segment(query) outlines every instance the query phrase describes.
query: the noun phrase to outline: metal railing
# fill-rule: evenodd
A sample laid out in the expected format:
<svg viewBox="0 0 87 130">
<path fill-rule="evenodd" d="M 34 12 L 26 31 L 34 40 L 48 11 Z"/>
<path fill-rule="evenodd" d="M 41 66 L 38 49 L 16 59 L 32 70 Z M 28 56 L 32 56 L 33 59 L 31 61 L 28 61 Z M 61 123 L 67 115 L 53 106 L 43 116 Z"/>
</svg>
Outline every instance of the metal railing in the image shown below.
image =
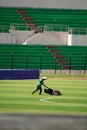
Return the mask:
<svg viewBox="0 0 87 130">
<path fill-rule="evenodd" d="M 83 35 L 87 35 L 87 28 L 80 28 L 76 27 L 78 28 L 73 27 L 75 28 L 71 28 L 67 25 L 55 24 L 47 24 L 49 25 L 39 26 L 38 26 L 32 30 L 37 30 L 35 29 L 39 28 L 43 31 L 53 31 L 64 32 L 68 32 L 70 34 Z M 6 31 L 9 32 L 9 30 L 21 30 L 30 31 L 30 27 L 24 24 L 12 23 L 11 22 L 10 26 L 0 26 L 0 32 L 5 33 Z"/>
<path fill-rule="evenodd" d="M 82 70 L 84 74 L 86 74 L 87 66 L 87 55 L 73 55 L 75 56 L 69 55 L 65 55 L 64 61 L 59 59 L 54 58 L 50 60 L 49 58 L 47 59 L 48 58 L 44 58 L 44 54 L 40 53 L 41 54 L 37 54 L 39 55 L 35 57 L 34 55 L 34 57 L 30 54 L 22 54 L 18 55 L 20 54 L 9 53 L 5 54 L 7 53 L 3 54 L 5 53 L 0 53 L 0 69 L 39 69 L 40 71 L 43 70 L 54 70 L 56 75 L 56 71 L 58 70 L 62 71 L 60 70 L 67 70 L 69 73 L 70 75 L 72 72 L 72 70 L 80 70 L 78 71 Z"/>
</svg>

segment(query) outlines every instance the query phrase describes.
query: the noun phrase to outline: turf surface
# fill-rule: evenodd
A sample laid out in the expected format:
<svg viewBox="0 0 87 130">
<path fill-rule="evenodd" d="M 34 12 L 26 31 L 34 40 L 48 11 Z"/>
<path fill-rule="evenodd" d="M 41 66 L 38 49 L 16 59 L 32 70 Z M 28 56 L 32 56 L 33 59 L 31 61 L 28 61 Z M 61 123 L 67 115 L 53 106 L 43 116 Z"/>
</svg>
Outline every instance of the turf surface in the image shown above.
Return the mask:
<svg viewBox="0 0 87 130">
<path fill-rule="evenodd" d="M 58 89 L 64 94 L 61 96 L 51 96 L 47 94 L 43 91 L 41 97 L 38 93 L 38 92 L 33 95 L 31 93 L 36 87 L 38 80 L 0 80 L 0 113 L 30 113 L 55 114 L 78 114 L 78 115 L 82 114 L 87 115 L 87 80 L 83 78 L 73 78 L 67 77 L 69 78 L 62 77 L 58 78 L 52 77 L 47 80 L 46 79 L 45 84 L 49 87 L 50 87 L 54 89 Z M 44 91 L 44 86 L 43 89 Z"/>
</svg>

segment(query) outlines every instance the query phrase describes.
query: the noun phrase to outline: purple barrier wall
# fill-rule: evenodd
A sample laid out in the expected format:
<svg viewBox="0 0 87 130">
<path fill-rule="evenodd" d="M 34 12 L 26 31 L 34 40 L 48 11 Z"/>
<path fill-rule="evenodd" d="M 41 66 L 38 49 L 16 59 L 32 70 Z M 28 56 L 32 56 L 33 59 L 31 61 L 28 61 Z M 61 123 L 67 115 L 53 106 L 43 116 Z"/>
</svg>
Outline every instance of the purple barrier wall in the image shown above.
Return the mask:
<svg viewBox="0 0 87 130">
<path fill-rule="evenodd" d="M 38 79 L 39 77 L 39 70 L 0 70 L 0 79 Z"/>
</svg>

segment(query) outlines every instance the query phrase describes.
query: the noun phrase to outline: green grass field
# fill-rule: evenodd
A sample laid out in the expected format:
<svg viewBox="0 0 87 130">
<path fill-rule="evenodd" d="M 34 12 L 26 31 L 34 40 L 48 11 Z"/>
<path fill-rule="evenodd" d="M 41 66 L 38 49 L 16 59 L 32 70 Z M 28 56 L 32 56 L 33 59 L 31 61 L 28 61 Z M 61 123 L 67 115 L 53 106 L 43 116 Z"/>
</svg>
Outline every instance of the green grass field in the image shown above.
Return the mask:
<svg viewBox="0 0 87 130">
<path fill-rule="evenodd" d="M 48 114 L 75 114 L 79 115 L 82 114 L 87 115 L 87 79 L 83 77 L 73 78 L 75 77 L 59 77 L 61 78 L 55 77 L 49 77 L 48 80 L 45 81 L 45 84 L 49 87 L 53 88 L 54 89 L 58 89 L 64 94 L 61 96 L 51 96 L 43 92 L 41 96 L 38 93 L 38 92 L 33 95 L 31 93 L 36 87 L 38 80 L 0 80 L 0 113 L 23 113 Z M 44 86 L 43 89 L 44 91 Z"/>
</svg>

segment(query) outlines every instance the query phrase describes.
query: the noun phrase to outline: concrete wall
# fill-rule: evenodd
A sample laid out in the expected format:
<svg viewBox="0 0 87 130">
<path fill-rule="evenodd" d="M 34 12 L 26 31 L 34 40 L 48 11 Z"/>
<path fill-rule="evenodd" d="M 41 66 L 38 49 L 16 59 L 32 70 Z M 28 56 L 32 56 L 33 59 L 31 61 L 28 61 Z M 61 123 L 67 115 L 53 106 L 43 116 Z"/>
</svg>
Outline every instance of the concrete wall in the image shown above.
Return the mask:
<svg viewBox="0 0 87 130">
<path fill-rule="evenodd" d="M 80 9 L 87 9 L 87 0 L 0 0 L 0 6 L 6 6 L 21 7 L 37 7 L 52 8 L 65 8 Z"/>
<path fill-rule="evenodd" d="M 75 46 L 80 45 L 87 46 L 87 35 L 73 35 L 66 33 L 68 32 L 63 33 L 65 32 L 55 32 L 53 31 L 49 32 L 49 31 L 41 33 L 35 34 L 31 35 L 33 36 L 28 37 L 28 35 L 32 33 L 32 31 L 12 31 L 9 33 L 0 33 L 0 43 L 7 44 L 7 43 L 10 44 L 23 44 L 21 43 L 28 44 L 37 44 L 54 45 L 52 44 L 57 45 L 77 45 Z M 27 43 L 24 43 L 25 42 Z"/>
<path fill-rule="evenodd" d="M 45 45 L 62 45 L 63 44 L 64 45 L 64 42 L 63 43 L 61 39 L 63 39 L 63 38 L 59 39 L 58 34 L 57 32 L 50 32 L 51 31 L 43 32 L 43 33 L 38 33 L 34 35 L 25 41 L 26 42 L 26 44 L 40 44 L 41 45 L 41 44 L 45 44 Z M 62 35 L 62 34 L 61 34 Z M 64 35 L 63 36 L 64 36 Z M 61 36 L 62 37 L 62 36 Z M 61 40 L 61 41 L 60 40 Z"/>
<path fill-rule="evenodd" d="M 83 46 L 87 46 L 87 35 L 75 35 L 69 34 L 68 37 L 68 41 L 67 39 L 68 43 L 66 44 L 70 45 Z"/>
<path fill-rule="evenodd" d="M 0 43 L 6 44 L 9 43 L 11 44 L 12 43 L 11 39 L 12 41 L 11 34 L 9 33 L 0 33 Z"/>
<path fill-rule="evenodd" d="M 79 46 L 77 45 L 87 46 L 87 35 L 77 35 L 79 36 L 73 35 L 72 38 L 72 45 L 76 45 Z"/>
</svg>

